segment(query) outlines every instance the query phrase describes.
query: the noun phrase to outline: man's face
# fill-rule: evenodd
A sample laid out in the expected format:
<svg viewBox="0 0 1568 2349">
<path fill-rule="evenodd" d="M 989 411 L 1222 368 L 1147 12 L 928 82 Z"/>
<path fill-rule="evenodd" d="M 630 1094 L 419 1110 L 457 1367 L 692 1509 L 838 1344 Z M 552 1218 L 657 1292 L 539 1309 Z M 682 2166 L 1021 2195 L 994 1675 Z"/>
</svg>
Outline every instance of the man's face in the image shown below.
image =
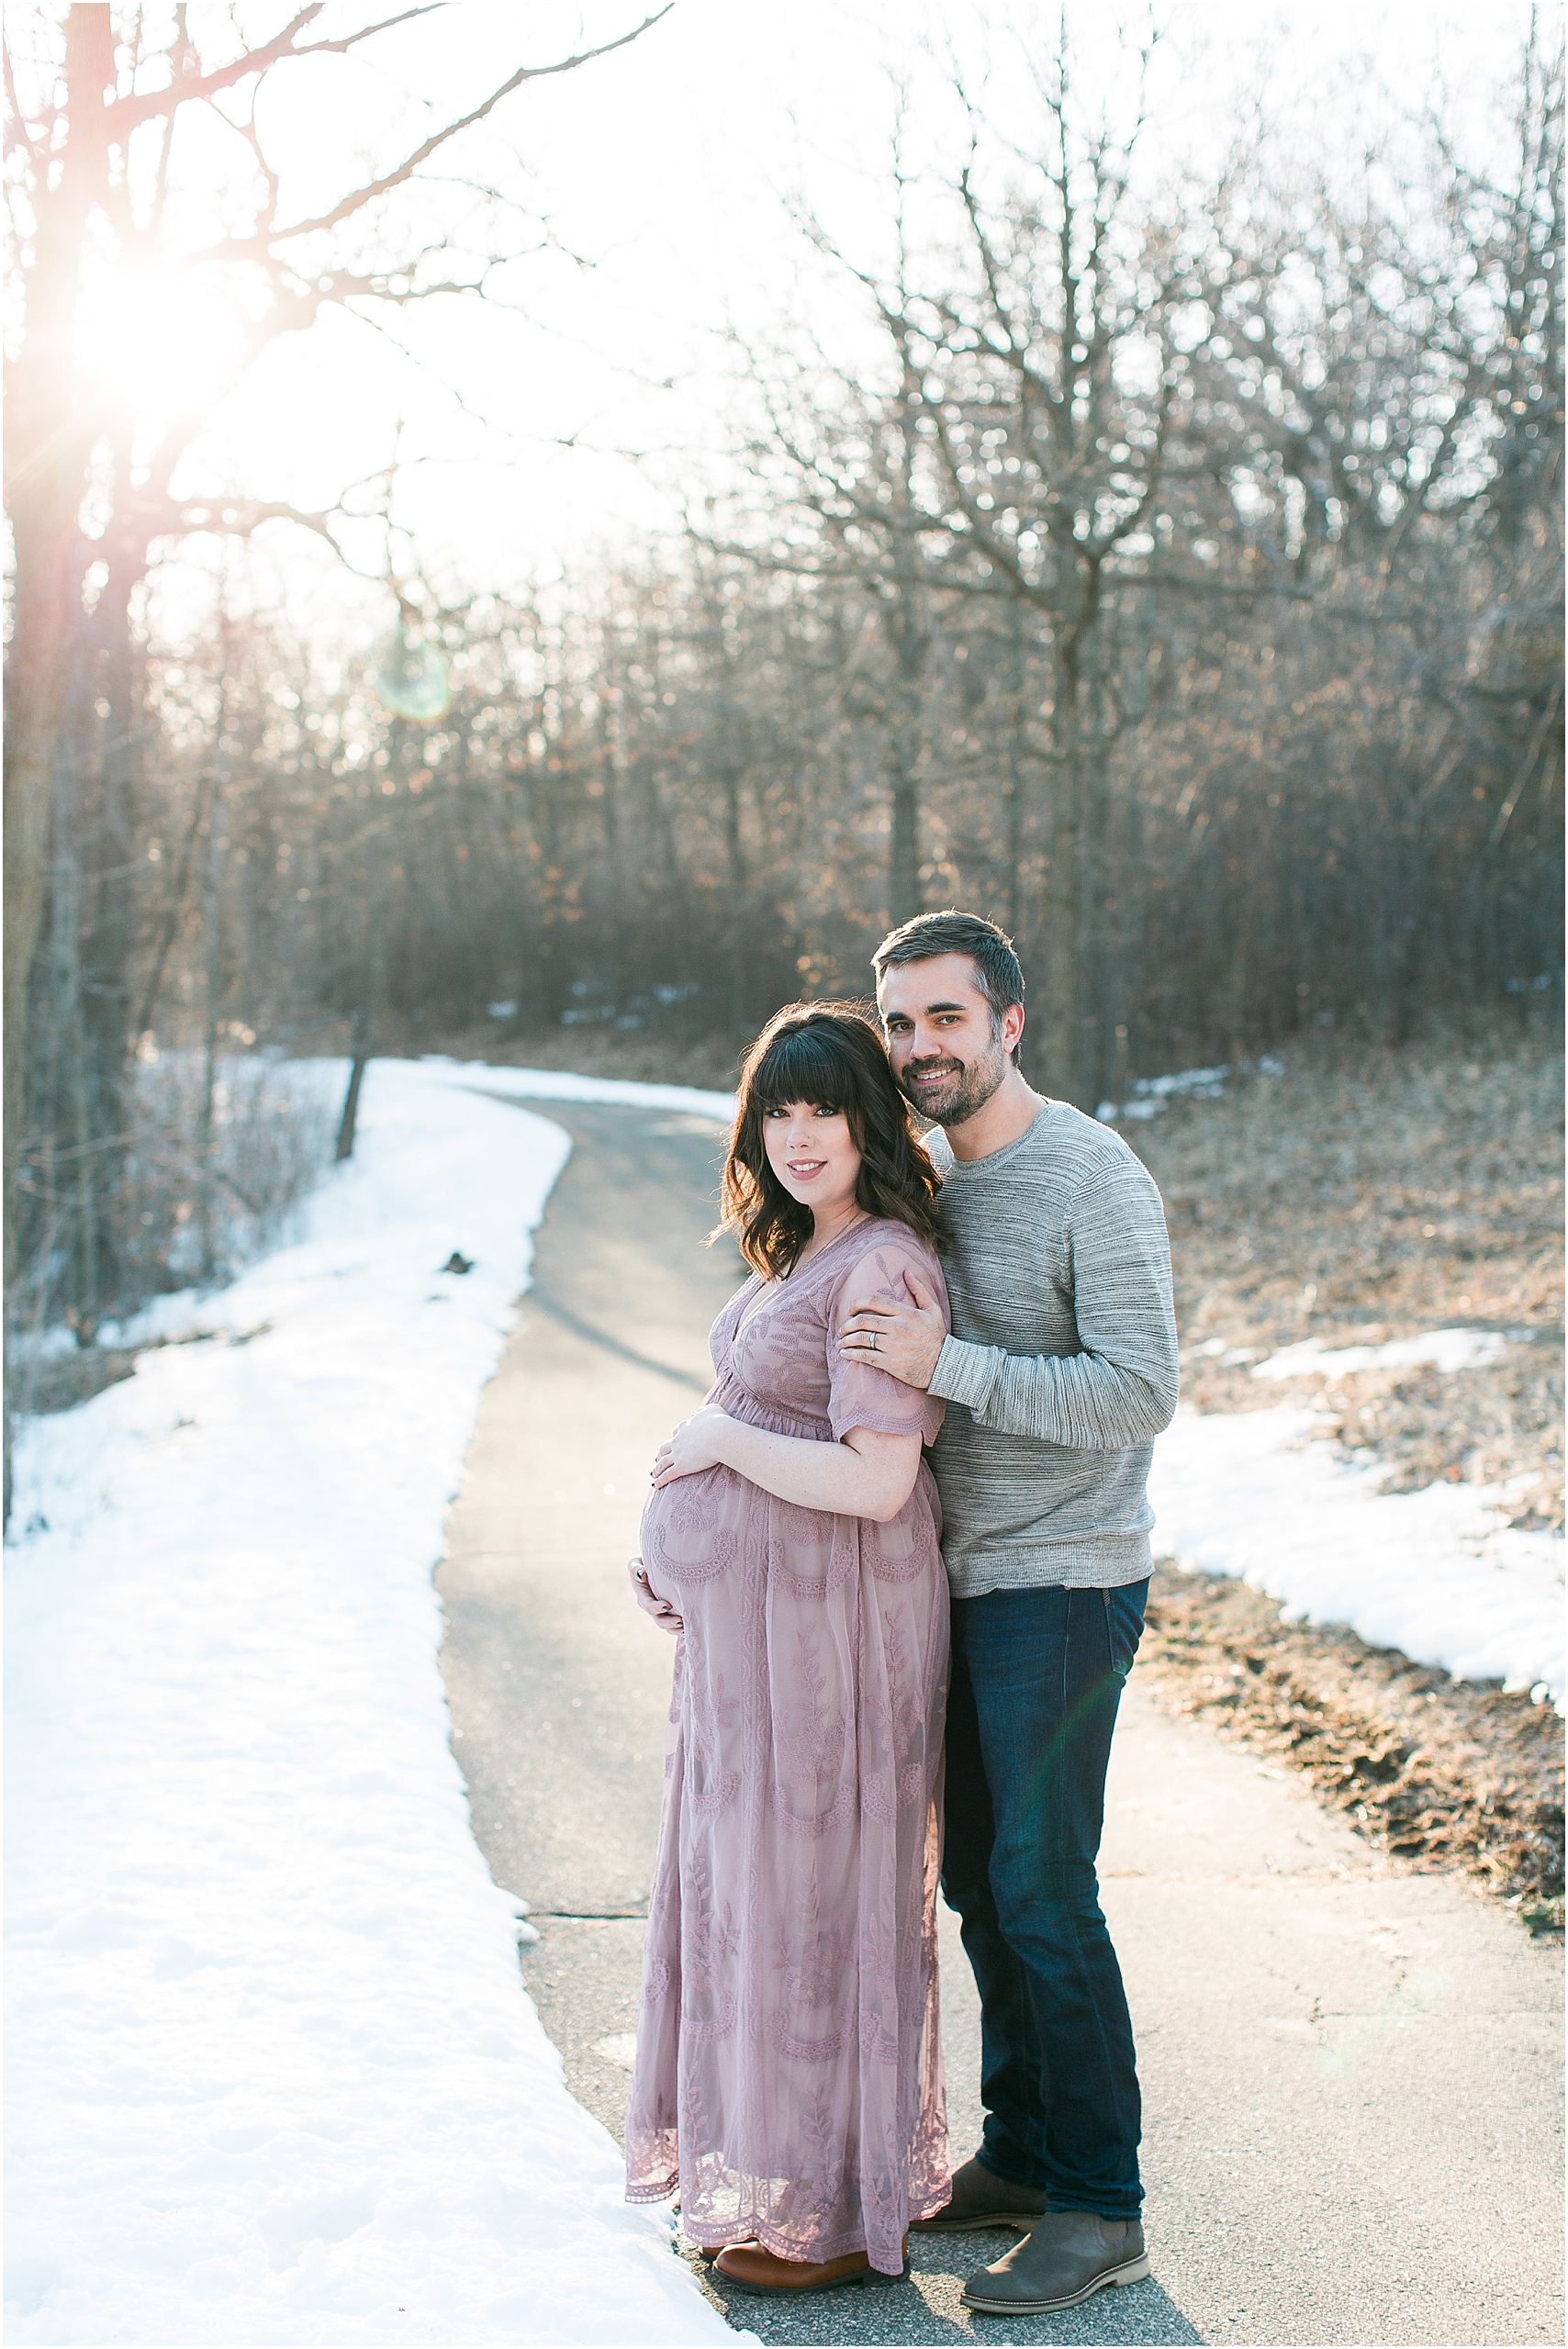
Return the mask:
<svg viewBox="0 0 1568 2349">
<path fill-rule="evenodd" d="M 1008 1075 L 1011 1053 L 1024 1024 L 1021 1006 L 1009 1008 L 998 1035 L 972 959 L 961 954 L 949 954 L 890 968 L 879 982 L 878 999 L 894 1073 L 904 1093 L 922 1115 L 945 1126 L 963 1124 L 989 1101 Z"/>
</svg>

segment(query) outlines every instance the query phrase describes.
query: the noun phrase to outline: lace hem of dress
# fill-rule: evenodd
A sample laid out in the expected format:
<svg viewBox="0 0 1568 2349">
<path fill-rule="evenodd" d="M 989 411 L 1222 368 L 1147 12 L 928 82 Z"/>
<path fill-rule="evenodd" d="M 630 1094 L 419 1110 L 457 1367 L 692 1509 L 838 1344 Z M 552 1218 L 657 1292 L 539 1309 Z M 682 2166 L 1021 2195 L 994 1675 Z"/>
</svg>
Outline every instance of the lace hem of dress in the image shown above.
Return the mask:
<svg viewBox="0 0 1568 2349">
<path fill-rule="evenodd" d="M 803 2249 L 800 2234 L 778 2228 L 763 2216 L 745 2214 L 707 2227 L 695 2219 L 689 2221 L 695 2232 L 689 2239 L 700 2240 L 705 2249 L 718 2249 L 732 2243 L 756 2242 L 781 2259 L 795 2262 L 824 2262 L 865 2251 L 875 2272 L 901 2276 L 908 2265 L 901 2254 L 868 2250 L 863 2225 L 815 2238 Z M 909 2198 L 906 2217 L 911 2224 L 927 2219 L 946 2206 L 951 2195 L 950 2179 L 940 2187 Z M 631 2205 L 669 2200 L 678 2191 L 678 2179 L 674 2177 L 666 2187 L 627 2187 L 625 2199 Z M 683 2231 L 688 2223 L 688 2213 L 681 2212 Z"/>
<path fill-rule="evenodd" d="M 781 2258 L 800 2262 L 825 2261 L 864 2251 L 877 2273 L 903 2273 L 902 2238 L 911 2223 L 935 2215 L 951 2198 L 948 2143 L 944 2116 L 918 2126 L 907 2157 L 907 2182 L 902 2196 L 879 2204 L 877 2221 L 868 2227 L 865 2216 L 836 2227 L 813 2225 L 811 2213 L 793 2225 L 779 2225 L 774 2214 L 775 2206 L 756 2197 L 755 2183 L 721 2165 L 708 2194 L 689 2176 L 682 2180 L 675 2130 L 632 2131 L 628 2164 L 638 2173 L 635 2184 L 629 2178 L 624 2196 L 628 2203 L 647 2204 L 680 2197 L 682 2229 L 706 2247 L 755 2240 Z M 710 2207 L 713 2198 L 724 2204 L 722 2217 Z M 707 2168 L 713 2156 L 700 2156 L 697 2168 Z"/>
</svg>

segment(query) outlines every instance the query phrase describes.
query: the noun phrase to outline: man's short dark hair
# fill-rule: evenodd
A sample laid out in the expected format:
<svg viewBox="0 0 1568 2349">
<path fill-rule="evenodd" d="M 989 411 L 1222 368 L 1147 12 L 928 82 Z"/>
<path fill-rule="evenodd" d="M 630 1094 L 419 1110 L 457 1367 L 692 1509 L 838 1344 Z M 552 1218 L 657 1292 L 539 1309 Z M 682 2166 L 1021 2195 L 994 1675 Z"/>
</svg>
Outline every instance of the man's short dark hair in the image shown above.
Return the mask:
<svg viewBox="0 0 1568 2349">
<path fill-rule="evenodd" d="M 1011 940 L 993 923 L 974 915 L 950 909 L 921 914 L 890 932 L 874 953 L 873 967 L 879 984 L 888 968 L 953 954 L 964 955 L 974 963 L 979 988 L 991 1008 L 993 1028 L 998 1028 L 1006 1009 L 1025 1001 L 1025 979 Z"/>
</svg>

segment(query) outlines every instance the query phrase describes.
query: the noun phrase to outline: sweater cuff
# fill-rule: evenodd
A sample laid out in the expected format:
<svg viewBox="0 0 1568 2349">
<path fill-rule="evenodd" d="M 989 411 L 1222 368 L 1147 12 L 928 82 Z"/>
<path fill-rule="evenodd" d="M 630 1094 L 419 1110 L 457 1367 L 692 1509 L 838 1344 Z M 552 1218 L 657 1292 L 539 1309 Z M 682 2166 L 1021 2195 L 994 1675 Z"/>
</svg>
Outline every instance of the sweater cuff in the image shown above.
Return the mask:
<svg viewBox="0 0 1568 2349">
<path fill-rule="evenodd" d="M 928 1385 L 928 1393 L 944 1400 L 959 1404 L 972 1410 L 981 1407 L 991 1389 L 1004 1357 L 1002 1350 L 955 1339 L 949 1335 L 945 1340 Z"/>
</svg>

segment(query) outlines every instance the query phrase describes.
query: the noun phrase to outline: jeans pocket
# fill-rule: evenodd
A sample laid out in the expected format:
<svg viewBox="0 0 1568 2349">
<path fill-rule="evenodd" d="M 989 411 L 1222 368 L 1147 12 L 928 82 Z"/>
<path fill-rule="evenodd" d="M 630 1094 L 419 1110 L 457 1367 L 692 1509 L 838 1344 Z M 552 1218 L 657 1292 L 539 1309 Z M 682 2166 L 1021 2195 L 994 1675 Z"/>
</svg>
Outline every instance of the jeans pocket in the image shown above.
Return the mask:
<svg viewBox="0 0 1568 2349">
<path fill-rule="evenodd" d="M 1132 1667 L 1142 1635 L 1148 1586 L 1148 1581 L 1103 1591 L 1111 1669 L 1124 1683 Z"/>
</svg>

